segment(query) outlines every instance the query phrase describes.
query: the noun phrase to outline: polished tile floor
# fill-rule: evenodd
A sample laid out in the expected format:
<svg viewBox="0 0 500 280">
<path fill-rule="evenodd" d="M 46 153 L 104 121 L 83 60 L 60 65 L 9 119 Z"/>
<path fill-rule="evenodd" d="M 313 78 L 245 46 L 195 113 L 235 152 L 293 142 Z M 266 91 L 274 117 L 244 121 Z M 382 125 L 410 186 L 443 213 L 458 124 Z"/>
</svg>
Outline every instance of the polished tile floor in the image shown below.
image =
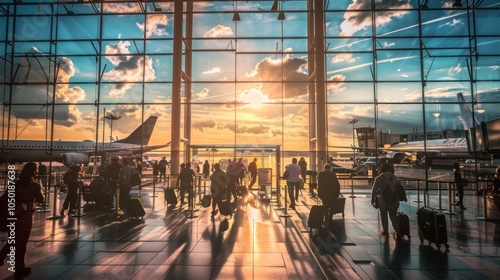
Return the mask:
<svg viewBox="0 0 500 280">
<path fill-rule="evenodd" d="M 295 210 L 283 210 L 273 205 L 259 204 L 257 199 L 248 204 L 241 198 L 235 206 L 233 215 L 229 219 L 229 228 L 223 232 L 219 226 L 225 217 L 218 215 L 211 221 L 210 214 L 211 208 L 203 208 L 197 205 L 194 214 L 178 206 L 170 208 L 164 204 L 163 192 L 158 189 L 154 194 L 151 188 L 146 187 L 141 191 L 133 191 L 132 195 L 141 198 L 147 213 L 144 219 L 117 219 L 107 210 L 87 210 L 85 217 L 48 220 L 51 212 L 36 213 L 34 226 L 28 247 L 27 264 L 32 267 L 32 274 L 25 279 L 278 279 L 499 279 L 500 263 L 500 222 L 477 219 L 483 216 L 482 197 L 467 195 L 465 201 L 468 210 L 453 212 L 446 215 L 449 249 L 420 242 L 416 222 L 416 208 L 423 206 L 422 195 L 418 197 L 410 191 L 409 202 L 401 204 L 401 210 L 411 216 L 411 240 L 397 242 L 392 236 L 386 238 L 378 234 L 381 228 L 378 212 L 370 206 L 369 188 L 356 187 L 355 198 L 349 197 L 351 189 L 341 189 L 346 197 L 345 218 L 335 214 L 333 223 L 327 228 L 310 232 L 307 223 L 309 210 L 316 202 L 304 189 Z M 14 279 L 5 265 L 0 268 L 1 279 Z M 488 203 L 488 217 L 499 217 L 498 208 Z M 431 193 L 428 205 L 438 207 L 438 196 Z M 57 195 L 56 204 L 60 207 L 65 194 Z M 0 241 L 4 245 L 6 238 L 2 233 Z M 443 204 L 447 204 L 447 197 L 441 197 Z"/>
</svg>

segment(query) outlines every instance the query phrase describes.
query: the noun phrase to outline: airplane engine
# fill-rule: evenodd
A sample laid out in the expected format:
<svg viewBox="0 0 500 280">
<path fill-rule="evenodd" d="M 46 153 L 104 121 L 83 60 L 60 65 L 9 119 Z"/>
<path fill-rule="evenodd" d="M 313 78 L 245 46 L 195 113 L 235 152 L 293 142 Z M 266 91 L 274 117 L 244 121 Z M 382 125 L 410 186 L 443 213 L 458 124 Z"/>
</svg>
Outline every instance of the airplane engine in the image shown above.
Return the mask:
<svg viewBox="0 0 500 280">
<path fill-rule="evenodd" d="M 82 164 L 86 166 L 88 165 L 89 161 L 89 156 L 84 154 L 76 153 L 64 153 L 62 157 L 62 162 L 65 166 L 69 166 Z"/>
<path fill-rule="evenodd" d="M 401 153 L 395 153 L 393 156 L 393 162 L 396 164 L 400 164 L 405 162 L 406 156 L 405 154 Z"/>
</svg>

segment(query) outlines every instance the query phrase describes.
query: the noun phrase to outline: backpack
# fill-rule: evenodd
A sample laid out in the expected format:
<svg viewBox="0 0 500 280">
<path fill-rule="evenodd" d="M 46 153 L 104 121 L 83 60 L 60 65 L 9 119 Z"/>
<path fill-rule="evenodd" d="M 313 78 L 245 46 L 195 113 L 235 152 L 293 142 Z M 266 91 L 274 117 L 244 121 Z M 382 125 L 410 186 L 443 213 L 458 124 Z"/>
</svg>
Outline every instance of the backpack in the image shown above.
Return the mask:
<svg viewBox="0 0 500 280">
<path fill-rule="evenodd" d="M 391 179 L 388 183 L 384 178 L 385 183 L 385 187 L 382 193 L 381 192 L 381 197 L 383 198 L 386 203 L 391 204 L 397 201 L 399 201 L 398 195 L 396 191 L 396 187 Z"/>
</svg>

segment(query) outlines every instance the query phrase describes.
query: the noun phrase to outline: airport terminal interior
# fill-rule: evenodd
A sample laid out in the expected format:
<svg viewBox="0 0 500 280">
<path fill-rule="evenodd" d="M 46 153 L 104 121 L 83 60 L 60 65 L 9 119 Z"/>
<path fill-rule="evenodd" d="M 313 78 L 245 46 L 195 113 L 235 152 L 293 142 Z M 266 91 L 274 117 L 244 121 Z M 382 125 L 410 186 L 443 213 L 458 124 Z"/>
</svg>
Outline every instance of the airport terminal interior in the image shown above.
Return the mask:
<svg viewBox="0 0 500 280">
<path fill-rule="evenodd" d="M 498 279 L 500 235 L 500 110 L 500 27 L 500 3 L 496 0 L 286 0 L 239 1 L 13 0 L 0 0 L 0 94 L 2 99 L 0 169 L 0 193 L 8 195 L 13 175 L 18 176 L 27 162 L 38 162 L 46 171 L 38 176 L 46 202 L 36 204 L 25 260 L 31 271 L 21 270 L 15 275 L 15 257 L 9 256 L 0 267 L 0 279 L 310 279 Z M 372 206 L 372 187 L 384 162 L 400 178 L 408 199 L 400 202 L 399 210 L 409 216 L 409 235 L 396 236 L 389 220 L 389 234 L 381 235 L 383 228 L 380 212 Z M 203 204 L 203 196 L 210 194 L 215 165 L 231 174 L 230 161 L 240 160 L 246 169 L 255 160 L 258 171 L 253 185 L 250 172 L 244 173 L 237 196 L 232 197 L 228 213 Z M 111 159 L 131 162 L 142 177 L 130 190 L 131 199 L 139 198 L 146 212 L 138 217 L 119 207 L 119 197 L 109 181 Z M 340 184 L 340 211 L 317 227 L 308 227 L 313 207 L 324 204 L 318 197 L 318 175 L 327 165 L 335 172 Z M 284 172 L 293 159 L 303 159 L 307 163 L 295 201 L 291 201 Z M 61 212 L 65 199 L 71 195 L 63 175 L 76 166 L 81 167 L 75 213 Z M 430 243 L 417 214 L 426 209 L 443 224 L 435 233 L 445 233 L 446 239 Z M 182 163 L 194 172 L 193 195 L 181 202 L 181 191 L 177 183 Z M 155 165 L 167 160 L 166 178 L 156 178 Z M 7 244 L 16 231 L 0 232 L 0 245 Z M 466 182 L 458 185 L 454 168 Z"/>
</svg>

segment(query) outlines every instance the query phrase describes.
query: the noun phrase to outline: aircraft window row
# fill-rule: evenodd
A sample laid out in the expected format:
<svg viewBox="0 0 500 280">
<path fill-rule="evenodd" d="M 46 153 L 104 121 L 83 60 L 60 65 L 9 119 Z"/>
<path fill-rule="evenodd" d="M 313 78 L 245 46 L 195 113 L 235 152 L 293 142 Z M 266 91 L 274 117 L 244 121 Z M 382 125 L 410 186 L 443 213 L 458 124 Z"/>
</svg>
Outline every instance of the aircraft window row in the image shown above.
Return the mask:
<svg viewBox="0 0 500 280">
<path fill-rule="evenodd" d="M 41 149 L 45 149 L 45 148 L 49 149 L 51 148 L 50 146 L 46 147 L 47 146 L 33 145 L 11 145 L 10 148 L 29 148 L 33 149 L 36 148 Z M 93 148 L 95 147 L 82 146 L 78 146 L 74 147 L 70 146 L 54 146 L 55 149 L 59 149 L 57 148 L 64 149 L 86 149 Z M 2 145 L 3 148 L 7 148 L 7 146 L 6 145 Z M 98 149 L 101 149 L 103 147 L 98 147 Z"/>
</svg>

